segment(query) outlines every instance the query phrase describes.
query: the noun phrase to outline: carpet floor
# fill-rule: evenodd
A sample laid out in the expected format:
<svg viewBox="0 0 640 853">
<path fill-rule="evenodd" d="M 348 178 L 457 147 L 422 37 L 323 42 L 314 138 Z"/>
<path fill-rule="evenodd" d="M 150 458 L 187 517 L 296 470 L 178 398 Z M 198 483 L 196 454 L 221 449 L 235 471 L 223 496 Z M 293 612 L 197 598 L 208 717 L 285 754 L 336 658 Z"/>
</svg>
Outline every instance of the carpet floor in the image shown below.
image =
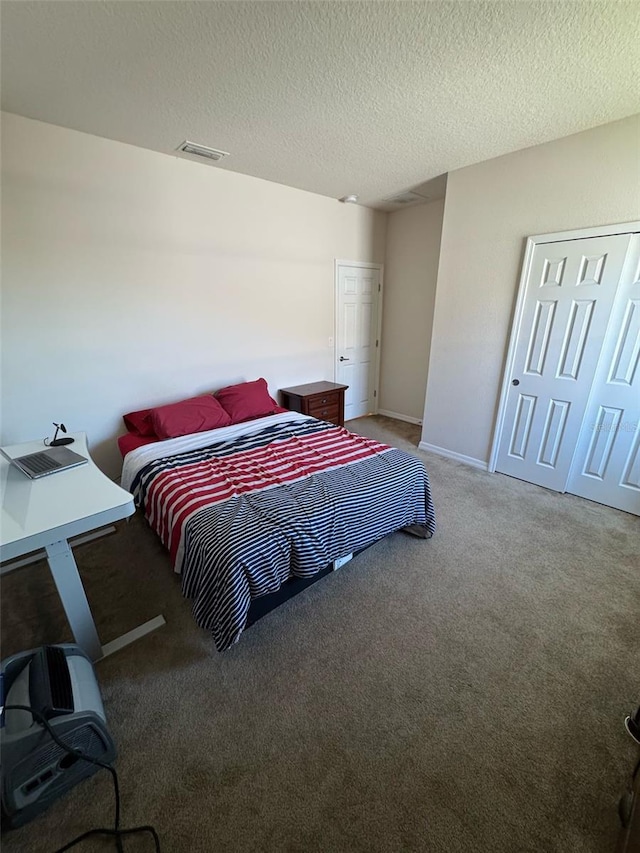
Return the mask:
<svg viewBox="0 0 640 853">
<path fill-rule="evenodd" d="M 610 853 L 618 830 L 617 803 L 634 759 L 633 744 L 622 728 L 623 716 L 640 702 L 640 523 L 630 515 L 497 474 L 493 475 L 418 450 L 419 428 L 380 417 L 351 421 L 350 428 L 421 456 L 430 474 L 439 527 L 433 540 L 422 541 L 400 533 L 388 537 L 252 626 L 233 649 L 218 655 L 210 637 L 196 626 L 162 546 L 140 517 L 119 525 L 117 533 L 76 549 L 76 557 L 103 642 L 162 612 L 169 624 L 96 666 L 110 726 L 117 745 L 124 826 L 151 822 L 160 834 L 163 853 L 387 851 L 450 853 Z M 7 574 L 2 583 L 2 654 L 72 638 L 45 563 Z M 101 773 L 82 783 L 29 825 L 3 835 L 3 853 L 49 853 L 83 830 L 111 823 L 113 801 L 110 776 Z M 127 840 L 126 851 L 152 851 L 149 838 Z M 78 849 L 112 851 L 112 842 L 96 840 Z"/>
</svg>

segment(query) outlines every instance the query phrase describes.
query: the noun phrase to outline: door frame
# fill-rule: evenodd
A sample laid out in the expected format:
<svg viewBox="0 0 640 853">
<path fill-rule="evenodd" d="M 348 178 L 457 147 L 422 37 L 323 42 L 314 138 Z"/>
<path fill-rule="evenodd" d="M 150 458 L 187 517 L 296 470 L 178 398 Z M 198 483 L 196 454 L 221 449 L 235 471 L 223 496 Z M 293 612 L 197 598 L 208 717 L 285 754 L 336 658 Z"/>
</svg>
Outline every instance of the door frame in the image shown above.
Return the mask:
<svg viewBox="0 0 640 853">
<path fill-rule="evenodd" d="M 498 450 L 502 436 L 507 405 L 507 398 L 511 382 L 517 342 L 521 330 L 527 281 L 530 273 L 534 252 L 537 246 L 550 243 L 634 233 L 640 231 L 640 219 L 630 222 L 592 227 L 532 236 L 527 238 L 519 281 L 501 387 L 489 461 L 487 470 L 493 474 L 496 469 Z"/>
<path fill-rule="evenodd" d="M 356 267 L 362 269 L 376 269 L 379 273 L 379 289 L 377 297 L 377 315 L 376 338 L 378 342 L 374 365 L 374 414 L 378 414 L 380 386 L 379 388 L 382 335 L 382 311 L 384 287 L 384 265 L 371 262 L 353 261 L 342 259 L 334 259 L 334 330 L 333 363 L 333 381 L 336 381 L 338 329 L 339 269 L 342 266 Z"/>
</svg>

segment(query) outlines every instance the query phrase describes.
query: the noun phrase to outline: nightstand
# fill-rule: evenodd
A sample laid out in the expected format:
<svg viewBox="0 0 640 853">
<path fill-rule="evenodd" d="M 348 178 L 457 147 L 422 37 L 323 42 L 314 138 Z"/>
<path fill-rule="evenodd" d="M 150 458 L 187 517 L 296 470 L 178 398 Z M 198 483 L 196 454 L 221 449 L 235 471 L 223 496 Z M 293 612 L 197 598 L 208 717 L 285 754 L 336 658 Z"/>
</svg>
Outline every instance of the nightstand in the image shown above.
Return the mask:
<svg viewBox="0 0 640 853">
<path fill-rule="evenodd" d="M 283 406 L 291 410 L 333 423 L 339 426 L 344 426 L 344 393 L 348 386 L 325 381 L 321 381 L 293 387 L 281 389 L 283 400 Z"/>
</svg>

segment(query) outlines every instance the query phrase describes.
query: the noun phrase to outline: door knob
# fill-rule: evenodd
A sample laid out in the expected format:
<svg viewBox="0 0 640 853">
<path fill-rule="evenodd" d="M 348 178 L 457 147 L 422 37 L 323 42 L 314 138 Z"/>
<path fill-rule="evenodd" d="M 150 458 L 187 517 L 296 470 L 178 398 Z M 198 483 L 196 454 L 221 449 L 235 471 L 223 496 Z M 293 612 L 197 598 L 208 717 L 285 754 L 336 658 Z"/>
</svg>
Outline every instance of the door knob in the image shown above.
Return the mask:
<svg viewBox="0 0 640 853">
<path fill-rule="evenodd" d="M 518 386 L 520 384 L 520 380 L 516 379 L 515 379 L 511 381 L 514 386 Z"/>
<path fill-rule="evenodd" d="M 342 362 L 344 361 L 348 361 L 351 359 L 347 358 L 343 357 L 345 356 L 340 356 L 339 360 Z"/>
</svg>

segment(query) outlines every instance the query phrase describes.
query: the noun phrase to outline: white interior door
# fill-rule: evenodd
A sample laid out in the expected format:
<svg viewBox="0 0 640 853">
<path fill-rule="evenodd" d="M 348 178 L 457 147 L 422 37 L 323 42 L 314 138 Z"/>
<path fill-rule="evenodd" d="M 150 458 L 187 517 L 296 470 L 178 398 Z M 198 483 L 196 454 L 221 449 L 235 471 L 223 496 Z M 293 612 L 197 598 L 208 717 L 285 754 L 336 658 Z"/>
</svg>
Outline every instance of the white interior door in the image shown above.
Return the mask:
<svg viewBox="0 0 640 853">
<path fill-rule="evenodd" d="M 640 235 L 633 235 L 601 354 L 566 490 L 575 494 L 640 516 L 640 371 L 638 367 L 640 356 Z"/>
<path fill-rule="evenodd" d="M 377 380 L 378 314 L 380 287 L 380 269 L 339 263 L 337 267 L 336 334 L 336 381 L 349 386 L 345 394 L 345 420 L 359 417 L 376 411 Z"/>
<path fill-rule="evenodd" d="M 516 334 L 515 354 L 495 470 L 559 491 L 565 490 L 608 324 L 631 239 L 629 233 L 537 245 L 534 250 L 527 279 L 520 322 Z"/>
</svg>

